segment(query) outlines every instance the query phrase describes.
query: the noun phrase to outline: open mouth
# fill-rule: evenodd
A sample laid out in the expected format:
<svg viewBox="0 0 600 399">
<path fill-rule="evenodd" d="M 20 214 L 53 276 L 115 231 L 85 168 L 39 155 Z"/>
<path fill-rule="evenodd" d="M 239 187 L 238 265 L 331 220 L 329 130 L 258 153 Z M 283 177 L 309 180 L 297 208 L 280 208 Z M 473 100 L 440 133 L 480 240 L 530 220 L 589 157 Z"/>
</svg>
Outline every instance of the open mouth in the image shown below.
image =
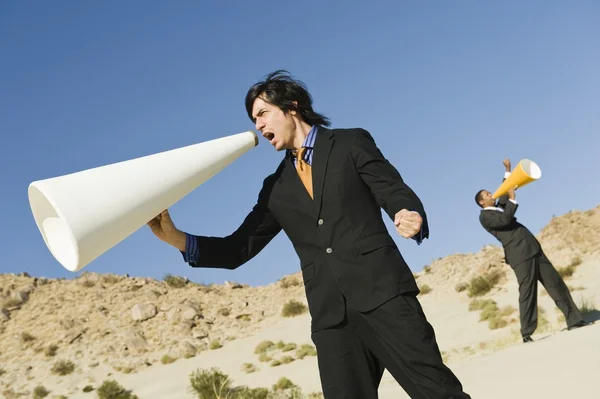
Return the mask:
<svg viewBox="0 0 600 399">
<path fill-rule="evenodd" d="M 274 134 L 269 132 L 268 133 L 264 133 L 264 135 L 263 135 L 269 142 L 274 138 Z"/>
</svg>

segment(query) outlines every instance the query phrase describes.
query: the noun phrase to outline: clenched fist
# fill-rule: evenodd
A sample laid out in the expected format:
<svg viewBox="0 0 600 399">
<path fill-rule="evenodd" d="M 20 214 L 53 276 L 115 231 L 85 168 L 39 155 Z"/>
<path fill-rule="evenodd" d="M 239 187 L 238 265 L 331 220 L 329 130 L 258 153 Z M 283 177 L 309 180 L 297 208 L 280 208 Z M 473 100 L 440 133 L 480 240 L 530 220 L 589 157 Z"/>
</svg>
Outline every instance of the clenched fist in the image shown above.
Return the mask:
<svg viewBox="0 0 600 399">
<path fill-rule="evenodd" d="M 421 216 L 418 212 L 414 211 L 409 211 L 405 209 L 400 210 L 402 211 L 397 212 L 395 216 L 394 223 L 398 232 L 402 237 L 407 238 L 411 238 L 420 231 L 422 226 L 423 220 Z"/>
</svg>

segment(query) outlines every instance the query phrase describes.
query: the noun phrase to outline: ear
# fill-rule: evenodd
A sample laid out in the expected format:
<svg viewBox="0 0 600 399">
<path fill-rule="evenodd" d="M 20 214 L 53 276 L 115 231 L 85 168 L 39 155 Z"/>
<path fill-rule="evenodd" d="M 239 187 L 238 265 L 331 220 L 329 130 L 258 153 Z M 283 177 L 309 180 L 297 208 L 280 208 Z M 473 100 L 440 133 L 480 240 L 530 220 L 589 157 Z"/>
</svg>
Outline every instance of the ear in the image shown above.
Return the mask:
<svg viewBox="0 0 600 399">
<path fill-rule="evenodd" d="M 292 115 L 296 115 L 297 113 L 296 109 L 298 105 L 298 102 L 294 100 L 293 102 L 292 100 L 293 107 L 290 111 L 290 112 Z"/>
</svg>

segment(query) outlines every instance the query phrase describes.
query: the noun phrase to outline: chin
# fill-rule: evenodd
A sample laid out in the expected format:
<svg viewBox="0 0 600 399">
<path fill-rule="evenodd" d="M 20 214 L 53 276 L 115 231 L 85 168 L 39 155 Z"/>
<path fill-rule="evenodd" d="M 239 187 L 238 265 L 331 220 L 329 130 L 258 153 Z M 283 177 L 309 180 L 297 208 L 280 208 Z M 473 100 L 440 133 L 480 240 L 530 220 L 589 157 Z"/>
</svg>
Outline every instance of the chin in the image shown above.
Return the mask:
<svg viewBox="0 0 600 399">
<path fill-rule="evenodd" d="M 284 150 L 285 148 L 285 146 L 284 145 L 279 143 L 275 143 L 275 145 L 273 145 L 274 149 L 279 152 L 280 151 Z"/>
</svg>

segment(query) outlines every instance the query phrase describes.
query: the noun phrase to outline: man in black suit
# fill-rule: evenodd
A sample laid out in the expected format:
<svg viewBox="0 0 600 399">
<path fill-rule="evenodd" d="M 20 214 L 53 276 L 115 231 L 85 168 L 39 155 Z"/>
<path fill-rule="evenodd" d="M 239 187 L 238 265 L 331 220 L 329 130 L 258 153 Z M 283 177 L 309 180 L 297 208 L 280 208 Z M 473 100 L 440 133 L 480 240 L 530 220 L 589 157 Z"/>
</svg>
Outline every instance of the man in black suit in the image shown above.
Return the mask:
<svg viewBox="0 0 600 399">
<path fill-rule="evenodd" d="M 326 399 L 346 398 L 375 399 L 383 372 L 386 368 L 413 399 L 469 398 L 456 377 L 443 363 L 434 332 L 417 299 L 418 287 L 395 242 L 388 232 L 381 215 L 381 208 L 393 220 L 397 231 L 401 236 L 419 243 L 429 235 L 427 218 L 421 201 L 377 147 L 372 136 L 364 129 L 328 129 L 329 120 L 313 110 L 311 97 L 304 85 L 283 71 L 276 71 L 249 89 L 246 98 L 246 111 L 256 127 L 277 151 L 284 151 L 285 155 L 275 172 L 265 179 L 256 204 L 239 227 L 227 237 L 196 236 L 177 230 L 166 211 L 149 223 L 157 237 L 181 250 L 186 262 L 193 267 L 234 269 L 255 257 L 282 229 L 291 241 L 299 258 L 310 313 L 312 339 L 316 346 L 322 389 Z"/>
<path fill-rule="evenodd" d="M 492 193 L 486 190 L 480 190 L 475 197 L 476 203 L 482 208 L 479 219 L 482 226 L 502 244 L 505 255 L 505 262 L 510 265 L 516 276 L 519 286 L 519 304 L 521 331 L 524 343 L 533 341 L 531 337 L 537 327 L 537 282 L 540 281 L 563 314 L 569 330 L 587 325 L 572 298 L 567 286 L 545 254 L 538 240 L 526 227 L 519 223 L 514 215 L 518 207 L 515 197 L 515 189 L 510 189 L 507 194 L 499 198 L 497 203 L 492 197 Z M 504 179 L 509 178 L 511 171 L 510 159 L 505 159 L 504 163 L 506 170 Z"/>
</svg>

